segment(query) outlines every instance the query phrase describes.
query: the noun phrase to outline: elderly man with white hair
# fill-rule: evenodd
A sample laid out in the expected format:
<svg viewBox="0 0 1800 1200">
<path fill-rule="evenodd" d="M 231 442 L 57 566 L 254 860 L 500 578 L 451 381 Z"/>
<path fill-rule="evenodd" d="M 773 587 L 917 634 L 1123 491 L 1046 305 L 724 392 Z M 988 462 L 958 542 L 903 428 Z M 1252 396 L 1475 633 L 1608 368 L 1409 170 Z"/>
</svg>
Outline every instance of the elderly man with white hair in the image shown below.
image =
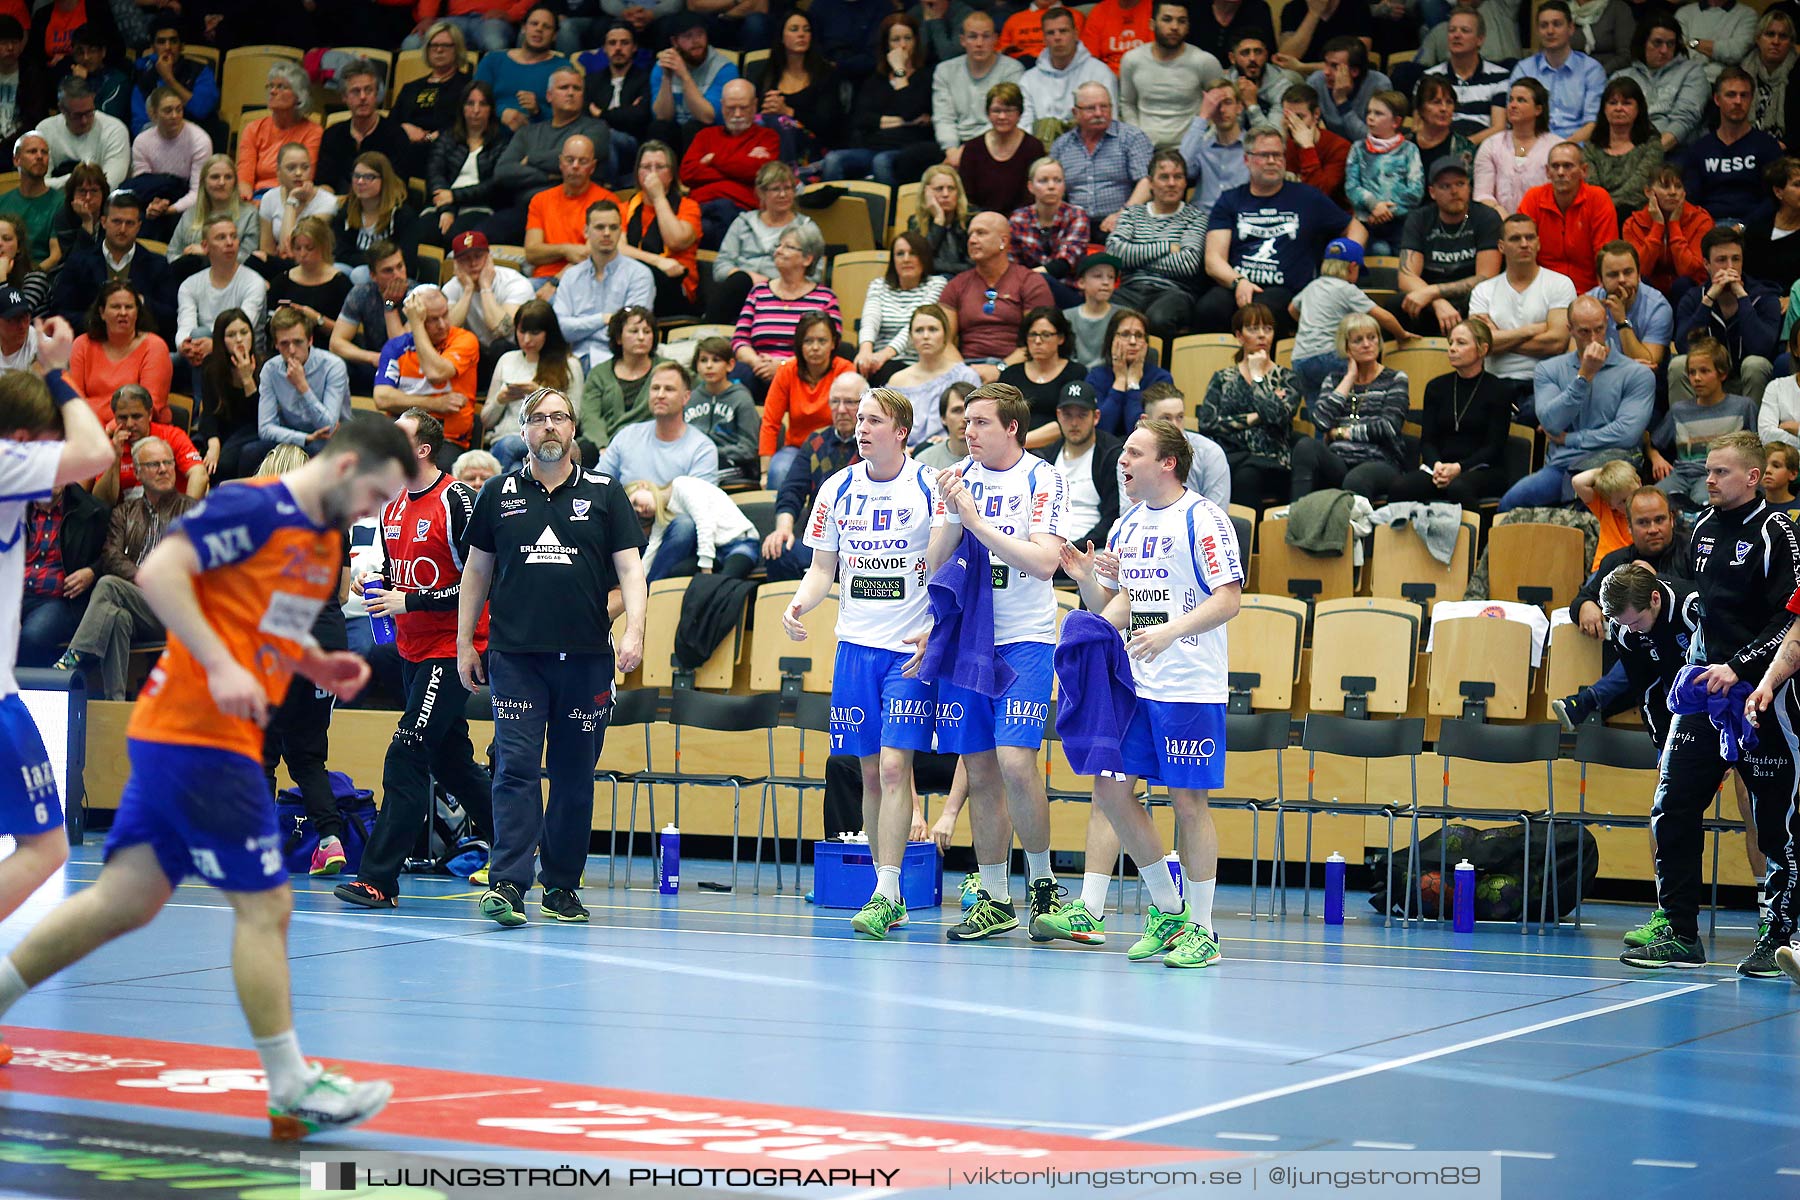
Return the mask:
<svg viewBox="0 0 1800 1200">
<path fill-rule="evenodd" d="M 67 650 L 54 666 L 61 670 L 99 670 L 98 699 L 125 700 L 129 654 L 132 644 L 161 640 L 166 632 L 135 581 L 139 566 L 159 542 L 172 523 L 198 501 L 180 491 L 175 450 L 162 437 L 145 436 L 131 444 L 131 456 L 142 485 L 142 494 L 121 501 L 112 511 L 108 535 L 95 569 L 98 576 L 86 609 Z"/>
<path fill-rule="evenodd" d="M 1105 86 L 1089 83 L 1075 89 L 1075 128 L 1056 139 L 1050 154 L 1062 164 L 1067 184 L 1067 202 L 1088 212 L 1090 228 L 1110 235 L 1124 209 L 1145 202 L 1149 197 L 1148 169 L 1154 146 L 1145 132 L 1114 119 L 1112 92 Z"/>
</svg>

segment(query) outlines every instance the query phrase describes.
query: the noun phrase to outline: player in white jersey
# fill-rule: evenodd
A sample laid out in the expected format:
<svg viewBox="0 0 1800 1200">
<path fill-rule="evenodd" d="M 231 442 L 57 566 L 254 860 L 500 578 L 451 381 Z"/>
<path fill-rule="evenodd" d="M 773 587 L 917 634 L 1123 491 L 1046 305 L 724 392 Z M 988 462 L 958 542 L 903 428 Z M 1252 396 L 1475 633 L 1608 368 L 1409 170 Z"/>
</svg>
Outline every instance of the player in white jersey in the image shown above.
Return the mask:
<svg viewBox="0 0 1800 1200">
<path fill-rule="evenodd" d="M 1050 829 L 1043 775 L 1036 760 L 1050 703 L 1057 608 L 1052 582 L 1063 544 L 1068 489 L 1057 467 L 1023 450 L 1031 412 L 1021 393 L 1010 385 L 994 383 L 975 388 L 964 400 L 969 458 L 939 475 L 939 509 L 947 523 L 933 531 L 930 554 L 933 573 L 950 562 L 967 530 L 990 554 L 991 577 L 969 585 L 991 587 L 997 655 L 1017 676 L 1001 696 L 992 698 L 943 680 L 938 688 L 937 729 L 940 751 L 962 755 L 967 774 L 980 889 L 963 921 L 946 931 L 951 941 L 977 940 L 1017 928 L 1007 869 L 1015 826 L 1027 859 L 1031 912 L 1034 917 L 1060 908 L 1049 852 Z M 983 647 L 939 648 L 957 656 Z M 1004 789 L 1005 807 L 996 802 Z"/>
<path fill-rule="evenodd" d="M 931 749 L 936 687 L 903 674 L 928 626 L 926 555 L 935 518 L 934 471 L 906 455 L 906 442 L 914 419 L 909 399 L 897 391 L 880 387 L 862 397 L 855 422 L 860 461 L 833 474 L 820 489 L 804 537 L 814 556 L 782 622 L 789 636 L 798 642 L 808 635 L 800 619 L 825 597 L 835 579 L 841 586 L 831 717 L 833 749 L 859 757 L 863 774 L 864 822 L 877 868 L 877 889 L 852 921 L 855 931 L 880 939 L 907 920 L 898 882 L 912 820 L 912 753 Z"/>
<path fill-rule="evenodd" d="M 1228 514 L 1184 486 L 1193 453 L 1180 427 L 1168 420 L 1145 421 L 1129 436 L 1121 454 L 1127 497 L 1133 504 L 1112 530 L 1103 563 L 1090 548 L 1065 548 L 1062 565 L 1081 588 L 1085 605 L 1128 634 L 1126 645 L 1139 702 L 1120 748 L 1128 777 L 1098 776 L 1094 783 L 1094 804 L 1119 836 L 1098 838 L 1090 825 L 1089 862 L 1112 862 L 1122 839 L 1150 890 L 1152 903 L 1145 933 L 1127 953 L 1135 961 L 1165 952 L 1165 967 L 1206 967 L 1221 957 L 1211 913 L 1217 866 L 1217 839 L 1207 794 L 1224 783 L 1228 662 L 1225 624 L 1238 612 L 1244 576 Z M 1136 795 L 1139 776 L 1168 786 L 1177 816 L 1186 906 L 1164 862 L 1165 844 Z M 1100 914 L 1090 911 L 1085 895 L 1040 922 L 1045 933 L 1090 945 L 1103 939 Z"/>
<path fill-rule="evenodd" d="M 113 462 L 111 443 L 91 408 L 60 377 L 68 362 L 74 334 L 62 319 L 38 321 L 38 361 L 46 370 L 45 379 L 25 370 L 0 370 L 0 834 L 15 837 L 17 849 L 0 863 L 0 920 L 7 918 L 68 859 L 62 809 L 48 755 L 36 726 L 22 699 L 13 673 L 20 631 L 25 562 L 31 535 L 30 504 L 52 498 L 61 486 L 102 474 Z M 9 965 L 0 960 L 0 991 L 5 991 Z M 0 1043 L 0 1064 L 10 1060 L 11 1051 Z"/>
</svg>

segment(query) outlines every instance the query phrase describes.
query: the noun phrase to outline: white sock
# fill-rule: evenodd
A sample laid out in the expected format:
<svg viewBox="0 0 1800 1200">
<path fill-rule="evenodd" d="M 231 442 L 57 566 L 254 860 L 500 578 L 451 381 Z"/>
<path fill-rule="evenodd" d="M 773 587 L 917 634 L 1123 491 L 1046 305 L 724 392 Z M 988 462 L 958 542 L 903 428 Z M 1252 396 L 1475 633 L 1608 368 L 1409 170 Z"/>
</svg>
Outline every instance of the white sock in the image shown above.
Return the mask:
<svg viewBox="0 0 1800 1200">
<path fill-rule="evenodd" d="M 992 899 L 999 902 L 1010 902 L 1009 865 L 1003 862 L 998 864 L 980 864 L 978 868 L 979 886 Z"/>
<path fill-rule="evenodd" d="M 1213 923 L 1213 903 L 1216 879 L 1198 880 L 1184 874 L 1185 895 L 1192 912 L 1193 921 L 1211 933 L 1216 933 Z"/>
<path fill-rule="evenodd" d="M 0 959 L 0 1015 L 4 1015 L 16 1002 L 27 994 L 29 987 L 20 975 L 10 958 Z"/>
<path fill-rule="evenodd" d="M 1051 858 L 1050 852 L 1047 848 L 1044 852 L 1025 852 L 1027 863 L 1028 881 L 1034 881 L 1054 877 L 1050 862 Z"/>
<path fill-rule="evenodd" d="M 900 884 L 901 868 L 897 866 L 877 866 L 877 893 L 891 902 L 898 904 L 901 900 Z"/>
<path fill-rule="evenodd" d="M 1085 872 L 1083 878 L 1081 900 L 1090 914 L 1097 919 L 1104 916 L 1109 894 L 1111 880 L 1111 873 Z"/>
<path fill-rule="evenodd" d="M 1140 875 L 1150 894 L 1152 904 L 1163 914 L 1177 914 L 1181 909 L 1181 900 L 1165 862 L 1159 859 L 1146 866 L 1139 866 Z"/>
<path fill-rule="evenodd" d="M 273 1103 L 286 1103 L 296 1098 L 306 1085 L 310 1072 L 301 1054 L 295 1031 L 291 1029 L 281 1034 L 257 1039 L 254 1044 L 261 1060 L 268 1085 L 268 1094 Z"/>
</svg>

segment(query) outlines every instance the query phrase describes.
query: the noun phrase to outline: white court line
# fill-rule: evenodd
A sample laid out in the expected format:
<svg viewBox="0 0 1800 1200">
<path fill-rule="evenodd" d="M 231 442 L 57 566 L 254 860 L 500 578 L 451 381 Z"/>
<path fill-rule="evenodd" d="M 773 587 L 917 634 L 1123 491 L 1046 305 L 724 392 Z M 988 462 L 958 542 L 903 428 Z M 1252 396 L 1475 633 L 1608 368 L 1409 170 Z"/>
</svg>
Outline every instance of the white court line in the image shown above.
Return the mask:
<svg viewBox="0 0 1800 1200">
<path fill-rule="evenodd" d="M 1098 1135 L 1099 1140 L 1114 1140 L 1279 1098 L 1325 1087 L 1393 1070 L 1487 1045 L 1713 987 L 1713 983 L 1697 983 L 1660 993 L 1536 1023 L 1439 1048 L 1368 1065 L 1321 1078 L 1271 1089 L 1114 1129 Z"/>
<path fill-rule="evenodd" d="M 1646 1167 L 1681 1169 L 1697 1169 L 1697 1162 L 1648 1159 L 1639 1158 L 1632 1160 L 1632 1165 Z"/>
<path fill-rule="evenodd" d="M 1553 1153 L 1513 1150 L 1502 1150 L 1498 1149 L 1490 1152 L 1495 1157 L 1508 1157 L 1538 1160 L 1554 1160 L 1557 1156 Z"/>
<path fill-rule="evenodd" d="M 949 997 L 891 994 L 880 997 L 881 1002 L 962 1015 L 981 1016 L 1133 1038 L 1138 1040 L 1240 1050 L 1278 1059 L 1290 1059 L 1317 1053 L 1292 1047 L 1198 1033 L 1194 1031 L 1053 1013 Z M 631 955 L 490 938 L 468 941 L 466 945 L 553 958 L 566 958 L 599 964 L 724 982 L 845 995 L 866 1003 L 871 998 L 866 988 L 753 972 L 680 963 L 664 959 L 645 959 Z M 306 923 L 369 931 L 367 921 L 309 914 Z"/>
<path fill-rule="evenodd" d="M 1214 1135 L 1217 1139 L 1265 1142 L 1277 1142 L 1282 1139 L 1279 1135 L 1259 1133 L 1220 1131 Z"/>
<path fill-rule="evenodd" d="M 542 1093 L 543 1088 L 529 1088 L 496 1090 L 438 1095 L 422 1097 L 408 1097 L 389 1101 L 390 1104 L 398 1104 L 456 1100 Z"/>
<path fill-rule="evenodd" d="M 1409 1151 L 1417 1149 L 1416 1144 L 1378 1141 L 1358 1140 L 1352 1143 L 1354 1148 L 1401 1151 Z"/>
<path fill-rule="evenodd" d="M 1104 1130 L 1110 1127 L 1099 1124 L 1063 1122 L 930 1113 L 917 1113 L 871 1110 L 847 1110 L 849 1114 L 884 1119 L 944 1122 L 977 1125 L 990 1125 L 1009 1129 L 1036 1128 L 1064 1129 L 1091 1132 Z"/>
<path fill-rule="evenodd" d="M 1777 1169 L 1776 1174 L 1780 1176 L 1800 1176 L 1800 1168 L 1793 1168 L 1786 1167 Z"/>
</svg>

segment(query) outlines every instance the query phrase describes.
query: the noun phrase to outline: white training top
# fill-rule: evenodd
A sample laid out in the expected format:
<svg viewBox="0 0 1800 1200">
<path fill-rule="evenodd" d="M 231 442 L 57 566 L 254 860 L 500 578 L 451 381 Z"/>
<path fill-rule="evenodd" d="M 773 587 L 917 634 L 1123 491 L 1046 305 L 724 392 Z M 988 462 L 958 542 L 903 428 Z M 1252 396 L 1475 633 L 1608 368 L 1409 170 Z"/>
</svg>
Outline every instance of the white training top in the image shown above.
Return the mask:
<svg viewBox="0 0 1800 1200">
<path fill-rule="evenodd" d="M 1066 479 L 1054 465 L 1027 452 L 1007 470 L 992 470 L 967 457 L 952 470 L 960 474 L 987 523 L 1006 535 L 1027 541 L 1040 532 L 1065 539 L 1069 501 Z M 1022 571 L 1010 568 L 996 556 L 992 561 L 994 589 L 994 623 L 999 647 L 1020 642 L 1055 643 L 1057 606 L 1052 581 L 1035 579 Z M 961 523 L 954 515 L 944 514 L 949 523 Z M 945 509 L 940 497 L 937 507 L 941 514 Z"/>
<path fill-rule="evenodd" d="M 1122 582 L 1131 600 L 1131 629 L 1159 625 L 1196 610 L 1218 587 L 1245 580 L 1233 527 L 1226 513 L 1212 502 L 1189 490 L 1160 510 L 1141 502 L 1127 511 L 1111 532 L 1107 546 L 1120 557 L 1120 580 L 1101 579 L 1102 584 L 1115 591 Z M 1134 659 L 1131 666 L 1140 698 L 1191 703 L 1224 703 L 1228 697 L 1228 648 L 1226 626 L 1220 625 L 1201 634 L 1185 637 L 1149 662 Z"/>
<path fill-rule="evenodd" d="M 821 488 L 803 538 L 808 548 L 839 554 L 840 609 L 836 630 L 837 640 L 865 647 L 909 653 L 914 649 L 902 640 L 919 632 L 928 621 L 926 553 L 935 519 L 935 470 L 907 457 L 893 480 L 872 480 L 866 460 L 836 471 Z"/>
<path fill-rule="evenodd" d="M 52 497 L 63 443 L 0 441 L 0 699 L 19 692 L 13 672 L 20 635 L 25 563 L 29 531 L 29 504 Z"/>
</svg>

